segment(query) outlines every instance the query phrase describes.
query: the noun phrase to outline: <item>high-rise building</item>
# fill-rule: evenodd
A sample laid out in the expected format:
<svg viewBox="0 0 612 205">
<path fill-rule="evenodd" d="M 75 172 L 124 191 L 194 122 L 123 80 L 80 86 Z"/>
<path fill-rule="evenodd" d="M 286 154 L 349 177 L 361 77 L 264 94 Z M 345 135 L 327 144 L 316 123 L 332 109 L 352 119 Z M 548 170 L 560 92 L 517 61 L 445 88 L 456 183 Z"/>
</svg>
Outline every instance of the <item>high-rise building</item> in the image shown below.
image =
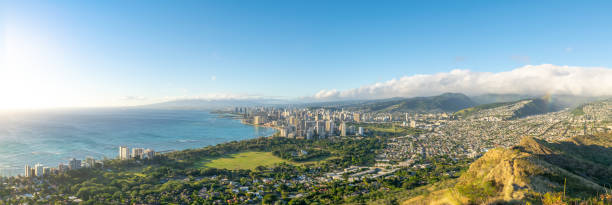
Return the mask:
<svg viewBox="0 0 612 205">
<path fill-rule="evenodd" d="M 143 159 L 144 157 L 143 158 L 144 149 L 142 148 L 132 148 L 132 152 L 131 157 L 137 159 Z"/>
<path fill-rule="evenodd" d="M 125 146 L 120 146 L 119 149 L 119 159 L 124 160 L 126 160 L 130 158 L 129 148 Z"/>
<path fill-rule="evenodd" d="M 280 136 L 283 137 L 287 137 L 288 135 L 288 129 L 286 127 L 282 127 L 281 129 L 280 127 Z"/>
<path fill-rule="evenodd" d="M 24 172 L 25 177 L 30 177 L 34 176 L 32 174 L 32 167 L 31 169 L 30 165 L 25 165 Z"/>
<path fill-rule="evenodd" d="M 143 155 L 145 158 L 152 159 L 155 157 L 155 151 L 154 151 L 150 149 L 145 149 Z"/>
<path fill-rule="evenodd" d="M 254 116 L 253 119 L 253 124 L 258 125 L 267 123 L 266 122 L 266 117 L 264 116 Z"/>
<path fill-rule="evenodd" d="M 346 136 L 347 134 L 347 127 L 345 122 L 342 122 L 340 126 L 341 132 L 340 136 L 341 135 L 342 136 Z"/>
<path fill-rule="evenodd" d="M 73 158 L 69 161 L 69 165 L 70 169 L 74 170 L 76 169 L 80 169 L 81 167 L 81 160 L 78 160 L 74 158 Z"/>
<path fill-rule="evenodd" d="M 51 173 L 51 168 L 49 167 L 43 167 L 43 175 L 50 175 Z"/>
<path fill-rule="evenodd" d="M 292 116 L 289 118 L 289 124 L 292 125 L 296 126 L 298 125 L 298 121 L 296 117 Z"/>
<path fill-rule="evenodd" d="M 358 130 L 358 135 L 363 136 L 364 134 L 364 128 L 363 127 L 359 127 Z"/>
<path fill-rule="evenodd" d="M 353 116 L 353 120 L 356 122 L 361 122 L 361 117 L 360 113 L 354 113 Z"/>
<path fill-rule="evenodd" d="M 325 126 L 325 122 L 323 121 L 316 121 L 315 125 L 315 129 L 316 133 L 318 136 L 323 138 L 326 137 Z"/>
<path fill-rule="evenodd" d="M 44 166 L 42 164 L 38 163 L 34 166 L 35 176 L 39 177 L 43 176 L 43 170 Z"/>
<path fill-rule="evenodd" d="M 307 128 L 306 135 L 306 139 L 313 139 L 314 133 L 314 128 L 309 128 L 308 130 Z"/>
<path fill-rule="evenodd" d="M 334 121 L 330 120 L 328 121 L 326 121 L 325 127 L 325 131 L 330 134 L 333 134 L 335 131 L 335 125 Z"/>
<path fill-rule="evenodd" d="M 95 167 L 96 160 L 92 157 L 86 157 L 85 162 L 85 167 Z"/>
<path fill-rule="evenodd" d="M 327 120 L 331 120 L 331 117 L 329 113 L 327 113 L 324 115 L 324 119 Z"/>
<path fill-rule="evenodd" d="M 314 129 L 315 125 L 316 127 L 316 122 L 314 121 L 304 121 L 303 125 L 304 123 L 304 130 L 313 129 Z"/>
</svg>

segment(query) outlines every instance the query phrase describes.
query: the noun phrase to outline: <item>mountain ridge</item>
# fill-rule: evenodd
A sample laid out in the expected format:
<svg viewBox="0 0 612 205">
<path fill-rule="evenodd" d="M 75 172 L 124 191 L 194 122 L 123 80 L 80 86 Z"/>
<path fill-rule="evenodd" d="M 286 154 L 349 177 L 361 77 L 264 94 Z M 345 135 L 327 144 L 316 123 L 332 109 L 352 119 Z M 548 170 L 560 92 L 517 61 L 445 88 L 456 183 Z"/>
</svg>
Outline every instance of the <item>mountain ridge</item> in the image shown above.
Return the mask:
<svg viewBox="0 0 612 205">
<path fill-rule="evenodd" d="M 402 98 L 391 98 L 379 100 L 373 100 L 347 106 L 343 106 L 343 108 L 351 110 L 361 110 L 371 112 L 426 112 L 430 111 L 447 112 L 451 112 L 477 105 L 469 97 L 461 93 L 443 93 L 443 94 L 434 96 L 424 97 Z"/>
</svg>

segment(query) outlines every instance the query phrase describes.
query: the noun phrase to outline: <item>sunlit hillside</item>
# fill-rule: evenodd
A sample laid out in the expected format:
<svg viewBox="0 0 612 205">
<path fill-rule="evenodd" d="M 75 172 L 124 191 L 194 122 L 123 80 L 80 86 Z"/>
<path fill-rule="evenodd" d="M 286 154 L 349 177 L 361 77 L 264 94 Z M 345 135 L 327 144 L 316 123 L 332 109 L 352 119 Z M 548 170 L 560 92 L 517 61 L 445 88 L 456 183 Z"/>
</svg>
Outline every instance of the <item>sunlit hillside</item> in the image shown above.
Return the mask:
<svg viewBox="0 0 612 205">
<path fill-rule="evenodd" d="M 524 138 L 519 145 L 508 149 L 499 148 L 491 150 L 482 157 L 470 165 L 469 170 L 461 176 L 453 187 L 436 191 L 432 194 L 415 197 L 404 202 L 404 204 L 458 204 L 523 203 L 546 204 L 554 202 L 577 202 L 586 200 L 590 198 L 600 198 L 599 194 L 610 192 L 610 186 L 612 179 L 612 134 L 598 134 L 594 135 L 573 137 L 567 140 L 551 143 L 529 137 Z"/>
</svg>

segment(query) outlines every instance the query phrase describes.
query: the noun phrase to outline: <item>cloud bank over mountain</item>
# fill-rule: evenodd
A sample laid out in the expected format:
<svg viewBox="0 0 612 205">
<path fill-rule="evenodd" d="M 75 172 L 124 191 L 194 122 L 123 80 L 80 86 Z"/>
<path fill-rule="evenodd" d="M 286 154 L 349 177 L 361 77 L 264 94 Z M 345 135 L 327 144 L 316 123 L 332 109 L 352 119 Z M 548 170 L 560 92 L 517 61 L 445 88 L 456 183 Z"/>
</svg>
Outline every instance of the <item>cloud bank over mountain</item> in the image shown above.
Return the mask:
<svg viewBox="0 0 612 205">
<path fill-rule="evenodd" d="M 468 70 L 459 69 L 443 73 L 421 75 L 405 76 L 400 78 L 347 90 L 321 90 L 312 97 L 319 100 L 360 99 L 372 99 L 398 97 L 431 96 L 447 92 L 458 92 L 473 95 L 492 93 L 501 94 L 528 94 L 533 95 L 556 94 L 562 94 L 584 96 L 595 96 L 612 95 L 612 69 L 601 67 L 586 67 L 562 66 L 547 64 L 540 65 L 528 65 L 505 72 L 492 73 L 488 72 L 475 72 Z"/>
</svg>

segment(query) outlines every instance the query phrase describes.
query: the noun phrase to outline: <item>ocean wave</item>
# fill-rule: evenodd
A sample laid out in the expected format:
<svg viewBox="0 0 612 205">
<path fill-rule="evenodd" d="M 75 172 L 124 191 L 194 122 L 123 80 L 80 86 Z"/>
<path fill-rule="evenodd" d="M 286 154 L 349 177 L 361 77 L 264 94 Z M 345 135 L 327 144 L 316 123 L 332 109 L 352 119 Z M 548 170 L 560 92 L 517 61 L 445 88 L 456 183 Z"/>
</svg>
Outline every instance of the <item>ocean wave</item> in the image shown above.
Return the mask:
<svg viewBox="0 0 612 205">
<path fill-rule="evenodd" d="M 59 155 L 62 153 L 56 152 L 52 152 L 38 151 L 34 151 L 36 152 L 31 152 L 31 154 L 36 155 Z"/>
<path fill-rule="evenodd" d="M 184 139 L 179 139 L 181 140 L 177 140 L 177 142 L 184 143 L 189 143 L 198 142 L 199 140 Z"/>
</svg>

